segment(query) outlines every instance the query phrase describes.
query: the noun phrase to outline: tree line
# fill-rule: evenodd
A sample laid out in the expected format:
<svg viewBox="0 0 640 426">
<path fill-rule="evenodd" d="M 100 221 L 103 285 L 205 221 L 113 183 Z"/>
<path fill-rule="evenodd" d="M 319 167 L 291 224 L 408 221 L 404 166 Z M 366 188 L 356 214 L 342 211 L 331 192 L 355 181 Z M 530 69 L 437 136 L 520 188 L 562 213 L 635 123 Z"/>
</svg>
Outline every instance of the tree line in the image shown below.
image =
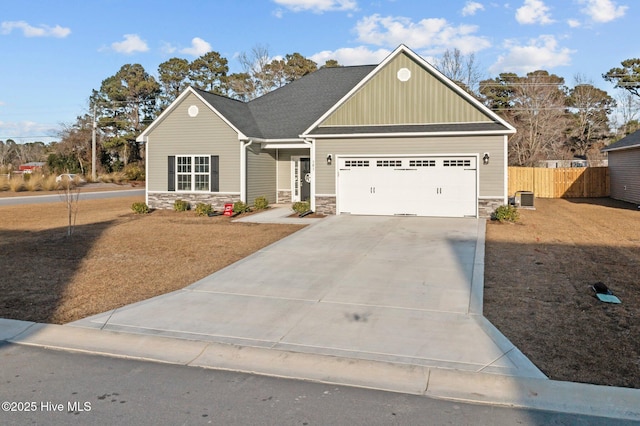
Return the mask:
<svg viewBox="0 0 640 426">
<path fill-rule="evenodd" d="M 257 46 L 237 57 L 243 71 L 229 74 L 228 60 L 217 52 L 211 51 L 190 62 L 182 58 L 172 58 L 158 65 L 157 78 L 150 74 L 139 64 L 125 64 L 113 75 L 103 80 L 99 88 L 93 90 L 89 98 L 89 112 L 77 117 L 75 122 L 63 125 L 58 141 L 46 145 L 40 142 L 17 144 L 13 141 L 0 141 L 0 167 L 32 161 L 45 161 L 53 172 L 89 173 L 91 164 L 91 142 L 94 122 L 98 141 L 98 172 L 120 171 L 131 163 L 142 163 L 143 157 L 140 145 L 135 142 L 136 137 L 189 85 L 207 91 L 247 102 L 319 69 L 318 64 L 298 53 L 287 54 L 282 58 L 273 58 L 266 47 Z M 532 166 L 545 159 L 598 158 L 600 148 L 640 128 L 640 59 L 627 59 L 601 76 L 613 84 L 622 92 L 614 98 L 581 75 L 575 76 L 573 87 L 568 87 L 562 77 L 540 69 L 522 76 L 512 73 L 501 73 L 496 77 L 483 79 L 473 55 L 463 55 L 456 49 L 447 51 L 434 61 L 434 66 L 515 127 L 518 132 L 509 138 L 509 165 Z M 341 64 L 331 59 L 320 67 L 337 67 Z"/>
</svg>

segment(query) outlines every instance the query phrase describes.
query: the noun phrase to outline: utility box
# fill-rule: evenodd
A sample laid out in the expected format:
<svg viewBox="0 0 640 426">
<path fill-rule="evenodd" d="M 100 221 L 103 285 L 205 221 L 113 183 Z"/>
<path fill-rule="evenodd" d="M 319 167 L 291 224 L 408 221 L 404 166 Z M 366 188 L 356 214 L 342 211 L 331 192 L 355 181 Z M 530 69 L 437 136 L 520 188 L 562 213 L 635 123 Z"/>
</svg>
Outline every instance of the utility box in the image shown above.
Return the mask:
<svg viewBox="0 0 640 426">
<path fill-rule="evenodd" d="M 516 206 L 534 208 L 534 193 L 530 191 L 517 191 L 515 195 L 515 202 Z"/>
</svg>

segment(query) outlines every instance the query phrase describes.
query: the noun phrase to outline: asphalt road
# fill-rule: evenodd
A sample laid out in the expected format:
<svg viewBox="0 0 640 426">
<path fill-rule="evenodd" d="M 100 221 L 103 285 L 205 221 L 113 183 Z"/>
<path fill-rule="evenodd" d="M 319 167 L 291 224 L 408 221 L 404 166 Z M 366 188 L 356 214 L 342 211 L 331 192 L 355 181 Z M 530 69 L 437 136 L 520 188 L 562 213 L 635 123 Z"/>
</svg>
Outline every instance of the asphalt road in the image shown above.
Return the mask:
<svg viewBox="0 0 640 426">
<path fill-rule="evenodd" d="M 30 204 L 36 204 L 56 202 L 62 202 L 63 200 L 62 196 L 57 193 L 53 195 L 44 195 L 17 197 L 12 197 L 0 198 L 0 206 L 6 206 Z M 81 192 L 79 196 L 79 200 L 87 200 L 113 198 L 129 196 L 141 196 L 145 194 L 145 189 L 130 189 L 128 190 L 119 190 L 95 192 Z"/>
<path fill-rule="evenodd" d="M 0 400 L 2 407 L 0 422 L 4 425 L 14 424 L 87 425 L 136 424 L 293 425 L 577 425 L 629 425 L 637 423 L 609 419 L 445 401 L 410 395 L 290 380 L 238 373 L 50 350 L 20 345 L 0 344 Z"/>
</svg>

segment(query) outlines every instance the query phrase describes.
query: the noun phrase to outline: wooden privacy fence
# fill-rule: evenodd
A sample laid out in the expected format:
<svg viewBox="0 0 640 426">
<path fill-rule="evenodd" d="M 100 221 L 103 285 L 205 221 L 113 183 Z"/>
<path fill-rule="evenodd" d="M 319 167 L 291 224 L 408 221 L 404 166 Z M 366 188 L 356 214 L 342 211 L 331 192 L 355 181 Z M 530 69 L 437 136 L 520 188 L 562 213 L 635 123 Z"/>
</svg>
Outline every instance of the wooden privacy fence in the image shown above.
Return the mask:
<svg viewBox="0 0 640 426">
<path fill-rule="evenodd" d="M 541 168 L 519 167 L 508 167 L 508 187 L 509 195 L 513 196 L 516 191 L 532 191 L 537 198 L 574 198 L 605 197 L 609 196 L 609 167 L 561 168 Z"/>
</svg>

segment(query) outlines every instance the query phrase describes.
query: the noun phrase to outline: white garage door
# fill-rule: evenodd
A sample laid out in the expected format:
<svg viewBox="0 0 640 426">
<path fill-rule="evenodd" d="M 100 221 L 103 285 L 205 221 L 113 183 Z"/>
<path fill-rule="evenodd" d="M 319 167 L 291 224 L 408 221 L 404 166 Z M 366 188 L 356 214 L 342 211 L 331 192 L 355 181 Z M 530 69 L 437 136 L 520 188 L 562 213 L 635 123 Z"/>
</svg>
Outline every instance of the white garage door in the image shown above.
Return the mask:
<svg viewBox="0 0 640 426">
<path fill-rule="evenodd" d="M 338 157 L 338 213 L 370 215 L 406 215 L 452 217 L 476 216 L 477 206 L 477 156 L 372 157 Z"/>
</svg>

